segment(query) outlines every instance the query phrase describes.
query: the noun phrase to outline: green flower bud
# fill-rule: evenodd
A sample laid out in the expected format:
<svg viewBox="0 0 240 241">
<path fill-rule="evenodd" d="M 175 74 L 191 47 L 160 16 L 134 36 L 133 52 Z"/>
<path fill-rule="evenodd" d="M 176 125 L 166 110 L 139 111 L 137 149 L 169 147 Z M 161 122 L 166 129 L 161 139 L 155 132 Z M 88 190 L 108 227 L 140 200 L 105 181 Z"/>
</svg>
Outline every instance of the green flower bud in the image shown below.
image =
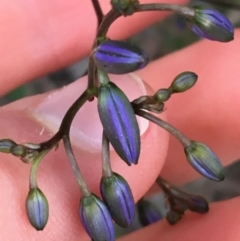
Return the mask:
<svg viewBox="0 0 240 241">
<path fill-rule="evenodd" d="M 185 153 L 188 161 L 193 168 L 202 175 L 209 179 L 217 181 L 222 181 L 224 180 L 223 167 L 217 156 L 212 152 L 212 150 L 205 145 L 201 143 L 195 141 L 191 141 L 190 145 L 184 148 Z"/>
<path fill-rule="evenodd" d="M 113 9 L 114 9 L 120 13 L 125 16 L 131 15 L 135 12 L 139 5 L 139 1 L 137 0 L 111 0 L 111 4 Z"/>
<path fill-rule="evenodd" d="M 14 156 L 21 157 L 25 156 L 26 154 L 26 148 L 25 147 L 21 145 L 16 145 L 18 146 L 13 147 L 11 151 L 11 152 Z"/>
<path fill-rule="evenodd" d="M 39 188 L 32 188 L 31 190 L 30 188 L 26 201 L 26 209 L 29 221 L 34 228 L 39 231 L 39 230 L 43 230 L 48 220 L 49 210 L 47 198 L 45 196 Z"/>
<path fill-rule="evenodd" d="M 192 87 L 193 87 L 196 82 L 198 77 L 194 72 L 189 72 L 187 71 L 182 73 L 177 76 L 176 76 L 171 85 L 169 88 L 172 92 L 173 93 L 178 93 L 186 91 Z"/>
<path fill-rule="evenodd" d="M 159 102 L 164 102 L 168 100 L 171 96 L 171 91 L 168 89 L 159 89 L 154 95 L 154 99 Z"/>
<path fill-rule="evenodd" d="M 0 141 L 0 152 L 5 153 L 11 153 L 11 149 L 15 147 L 16 146 L 18 145 L 13 141 L 9 139 L 3 139 L 1 140 Z"/>
</svg>

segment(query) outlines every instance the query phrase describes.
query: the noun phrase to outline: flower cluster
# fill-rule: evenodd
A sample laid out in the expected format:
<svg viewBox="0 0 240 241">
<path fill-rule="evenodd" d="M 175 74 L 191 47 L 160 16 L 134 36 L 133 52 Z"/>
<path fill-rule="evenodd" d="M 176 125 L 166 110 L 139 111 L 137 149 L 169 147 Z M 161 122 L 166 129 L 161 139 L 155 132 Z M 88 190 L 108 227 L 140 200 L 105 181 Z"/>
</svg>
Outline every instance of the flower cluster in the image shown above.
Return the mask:
<svg viewBox="0 0 240 241">
<path fill-rule="evenodd" d="M 169 87 L 159 89 L 151 96 L 141 96 L 131 102 L 121 89 L 110 80 L 108 73 L 117 74 L 126 74 L 144 68 L 148 63 L 148 57 L 140 48 L 128 42 L 107 39 L 107 32 L 111 24 L 119 17 L 131 15 L 136 12 L 151 11 L 172 11 L 185 16 L 188 23 L 193 32 L 204 38 L 216 41 L 225 42 L 233 40 L 234 29 L 229 20 L 216 10 L 206 8 L 202 6 L 190 7 L 159 3 L 153 4 L 142 4 L 136 0 L 111 0 L 112 9 L 100 22 L 90 57 L 88 72 L 88 87 L 68 110 L 63 119 L 58 132 L 50 139 L 39 144 L 18 144 L 9 139 L 0 139 L 0 151 L 4 153 L 10 153 L 20 158 L 23 162 L 32 164 L 30 175 L 30 188 L 26 201 L 26 209 L 29 221 L 36 230 L 43 230 L 48 220 L 48 200 L 38 186 L 36 175 L 39 164 L 45 155 L 63 140 L 66 152 L 81 192 L 81 197 L 79 207 L 79 216 L 86 233 L 95 241 L 115 241 L 114 223 L 125 228 L 130 226 L 134 220 L 135 214 L 135 203 L 131 189 L 126 180 L 117 173 L 112 171 L 110 159 L 109 145 L 111 144 L 115 151 L 127 165 L 137 164 L 139 159 L 141 147 L 140 133 L 136 115 L 149 120 L 167 131 L 179 140 L 188 161 L 195 170 L 205 177 L 217 181 L 224 180 L 223 168 L 218 158 L 209 147 L 199 142 L 190 140 L 178 130 L 152 113 L 159 113 L 164 111 L 165 102 L 169 100 L 173 94 L 185 92 L 194 86 L 198 78 L 197 74 L 190 71 L 186 71 L 176 76 Z M 94 98 L 98 98 L 98 112 L 103 127 L 102 144 L 102 177 L 99 187 L 101 198 L 90 191 L 77 164 L 72 148 L 69 136 L 70 126 L 75 115 L 86 101 L 90 101 Z M 178 188 L 159 177 L 157 181 L 168 198 L 170 209 L 166 217 L 172 225 L 182 218 L 183 213 L 187 210 L 200 213 L 208 212 L 208 202 L 202 197 L 181 192 Z M 143 199 L 136 205 L 142 225 L 148 225 L 163 218 L 154 205 Z"/>
</svg>

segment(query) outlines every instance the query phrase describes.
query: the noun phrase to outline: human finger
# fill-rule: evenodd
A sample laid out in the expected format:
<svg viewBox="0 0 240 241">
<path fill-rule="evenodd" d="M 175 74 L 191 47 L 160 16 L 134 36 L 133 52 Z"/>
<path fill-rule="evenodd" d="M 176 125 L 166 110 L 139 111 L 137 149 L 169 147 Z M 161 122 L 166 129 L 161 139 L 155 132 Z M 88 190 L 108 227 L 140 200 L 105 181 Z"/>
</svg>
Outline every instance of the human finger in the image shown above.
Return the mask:
<svg viewBox="0 0 240 241">
<path fill-rule="evenodd" d="M 81 239 L 82 241 L 90 239 L 80 225 L 78 209 L 80 193 L 61 144 L 58 150 L 47 155 L 42 162 L 38 174 L 38 184 L 48 199 L 50 212 L 48 223 L 43 232 L 36 232 L 28 222 L 25 210 L 25 199 L 28 192 L 29 166 L 23 164 L 15 157 L 1 153 L 0 184 L 1 192 L 3 197 L 0 208 L 0 240 L 56 240 L 60 238 L 65 241 Z M 1 108 L 0 113 L 1 124 L 0 129 L 0 138 L 10 138 L 19 143 L 28 142 L 39 143 L 51 138 L 56 132 L 65 113 L 69 107 L 84 89 L 86 85 L 86 77 L 60 90 L 33 97 L 26 98 Z M 148 190 L 158 175 L 163 165 L 166 155 L 168 143 L 168 135 L 154 125 L 144 120 L 140 120 L 139 124 L 141 131 L 141 153 L 138 165 L 129 167 L 117 156 L 115 152 L 111 151 L 111 159 L 113 171 L 118 173 L 126 179 L 131 187 L 136 202 Z M 96 101 L 85 104 L 75 118 L 71 130 L 71 139 L 80 168 L 92 192 L 99 194 L 99 184 L 101 176 L 101 141 L 102 129 L 97 112 Z M 146 94 L 150 91 L 136 75 L 131 74 L 122 76 L 110 76 L 112 80 L 132 99 Z M 161 147 L 157 146 L 160 141 L 162 143 Z"/>
<path fill-rule="evenodd" d="M 68 0 L 68 1 L 54 0 L 50 2 L 46 0 L 42 1 L 37 1 L 17 0 L 11 1 L 5 0 L 0 2 L 0 35 L 2 36 L 0 44 L 1 62 L 0 61 L 1 84 L 0 93 L 1 95 L 29 80 L 56 70 L 66 66 L 76 61 L 89 53 L 95 35 L 97 21 L 91 1 Z M 164 17 L 166 13 L 151 13 L 138 14 L 124 19 L 122 18 L 117 21 L 111 29 L 110 34 L 111 38 L 125 38 L 148 26 L 154 22 Z M 101 0 L 100 2 L 105 13 L 110 10 L 110 0 Z M 168 3 L 180 3 L 184 0 L 169 0 Z M 141 3 L 150 3 L 150 0 L 141 0 Z"/>
</svg>

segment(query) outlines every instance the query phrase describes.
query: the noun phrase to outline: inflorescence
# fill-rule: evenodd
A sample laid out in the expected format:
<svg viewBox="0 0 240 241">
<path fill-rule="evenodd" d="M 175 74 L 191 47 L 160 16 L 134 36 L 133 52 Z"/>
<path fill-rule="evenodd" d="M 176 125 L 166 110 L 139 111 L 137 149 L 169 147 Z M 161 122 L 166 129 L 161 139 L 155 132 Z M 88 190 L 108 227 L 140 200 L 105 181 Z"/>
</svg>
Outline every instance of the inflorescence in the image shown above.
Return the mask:
<svg viewBox="0 0 240 241">
<path fill-rule="evenodd" d="M 0 152 L 9 153 L 32 165 L 29 180 L 29 191 L 26 201 L 26 209 L 28 218 L 32 226 L 37 230 L 43 230 L 48 220 L 49 210 L 47 198 L 38 186 L 36 176 L 39 164 L 47 153 L 58 146 L 60 141 L 63 140 L 65 150 L 78 183 L 81 193 L 79 212 L 80 219 L 85 230 L 93 241 L 115 241 L 114 227 L 113 222 L 122 227 L 129 227 L 135 218 L 135 204 L 130 187 L 125 179 L 111 170 L 109 146 L 110 143 L 116 152 L 127 165 L 137 164 L 141 148 L 140 133 L 136 115 L 146 119 L 163 128 L 178 139 L 183 148 L 186 158 L 190 165 L 203 176 L 214 181 L 224 181 L 223 167 L 218 158 L 211 149 L 202 143 L 189 139 L 178 130 L 152 113 L 160 113 L 164 110 L 165 102 L 169 100 L 172 94 L 185 92 L 194 86 L 198 77 L 194 72 L 186 71 L 176 76 L 169 87 L 160 89 L 152 96 L 141 96 L 131 102 L 121 89 L 110 80 L 108 73 L 117 74 L 126 74 L 145 67 L 148 63 L 148 57 L 140 48 L 128 42 L 108 39 L 107 35 L 108 29 L 115 20 L 122 16 L 129 16 L 137 12 L 152 11 L 171 11 L 185 16 L 187 23 L 194 33 L 206 39 L 223 42 L 228 42 L 234 39 L 234 29 L 229 20 L 218 11 L 200 6 L 190 7 L 160 3 L 152 4 L 142 4 L 136 0 L 111 0 L 112 9 L 103 17 L 98 1 L 92 1 L 96 11 L 99 25 L 92 49 L 88 69 L 88 87 L 66 112 L 58 131 L 52 138 L 39 144 L 26 143 L 18 144 L 9 139 L 0 139 Z M 71 124 L 76 114 L 87 101 L 92 101 L 94 97 L 98 99 L 98 112 L 103 127 L 102 142 L 102 178 L 100 184 L 101 199 L 90 191 L 77 164 L 72 148 L 69 135 Z M 166 218 L 170 224 L 175 224 L 182 216 L 186 210 L 205 214 L 209 209 L 207 201 L 203 197 L 189 194 L 182 191 L 159 176 L 156 181 L 165 193 L 170 208 Z M 163 218 L 155 206 L 142 198 L 137 204 L 140 220 L 144 226 L 157 221 Z"/>
</svg>

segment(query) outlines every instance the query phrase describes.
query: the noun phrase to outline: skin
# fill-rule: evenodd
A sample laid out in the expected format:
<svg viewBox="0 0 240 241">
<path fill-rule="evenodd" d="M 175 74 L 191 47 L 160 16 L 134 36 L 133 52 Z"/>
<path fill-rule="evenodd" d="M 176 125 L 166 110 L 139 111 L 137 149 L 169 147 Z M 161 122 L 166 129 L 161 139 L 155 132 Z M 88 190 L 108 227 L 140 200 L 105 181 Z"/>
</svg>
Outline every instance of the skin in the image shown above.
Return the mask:
<svg viewBox="0 0 240 241">
<path fill-rule="evenodd" d="M 174 77 L 181 72 L 187 70 L 196 72 L 199 77 L 197 85 L 191 90 L 181 95 L 176 95 L 168 102 L 166 111 L 160 117 L 166 119 L 190 138 L 203 142 L 213 149 L 225 166 L 239 157 L 240 128 L 238 114 L 240 109 L 239 84 L 240 73 L 239 66 L 240 57 L 237 51 L 240 41 L 240 32 L 236 30 L 234 42 L 223 44 L 204 40 L 187 48 L 156 61 L 137 73 L 146 83 L 148 94 L 162 87 L 167 87 Z M 0 4 L 0 51 L 1 55 L 0 68 L 0 94 L 4 94 L 34 78 L 64 67 L 85 56 L 90 50 L 96 27 L 96 20 L 90 1 L 84 1 L 80 4 L 79 0 L 8 1 L 4 0 Z M 38 233 L 30 226 L 26 216 L 24 203 L 28 190 L 29 167 L 10 155 L 1 154 L 0 183 L 1 196 L 0 215 L 0 240 L 46 240 L 85 241 L 89 240 L 81 226 L 77 212 L 80 194 L 61 145 L 58 151 L 50 153 L 44 160 L 38 173 L 39 185 L 47 197 L 50 205 L 50 219 L 44 231 Z M 172 182 L 179 185 L 200 177 L 187 163 L 180 145 L 164 131 L 151 124 L 142 136 L 142 149 L 139 165 L 129 168 L 115 154 L 111 153 L 113 169 L 125 177 L 129 183 L 137 200 L 149 190 L 159 173 Z M 47 140 L 58 129 L 48 123 L 49 113 L 55 113 L 58 106 L 68 107 L 85 88 L 86 79 L 82 79 L 61 90 L 17 101 L 0 109 L 0 137 L 13 139 L 19 143 L 27 141 L 37 143 Z M 211 205 L 211 211 L 206 215 L 187 214 L 179 224 L 173 227 L 162 221 L 123 238 L 122 241 L 145 240 L 172 240 L 176 238 L 180 241 L 185 240 L 238 240 L 240 233 L 238 227 L 240 219 L 235 213 L 240 201 L 236 198 Z M 92 191 L 98 193 L 101 172 L 100 163 L 100 150 L 93 152 L 88 148 L 83 150 L 83 143 L 73 136 L 72 143 L 82 171 Z M 117 21 L 109 36 L 114 39 L 124 38 L 164 17 L 167 13 L 146 13 Z M 126 81 L 127 77 L 112 77 L 126 92 L 130 88 L 131 82 Z M 83 121 L 86 126 L 75 123 L 76 129 L 87 130 L 89 120 L 84 116 L 75 119 Z M 97 118 L 91 117 L 92 125 L 99 132 L 101 128 Z M 105 13 L 111 8 L 107 0 L 101 1 Z M 87 111 L 92 111 L 92 116 L 96 111 L 89 103 Z M 179 1 L 167 1 L 173 3 L 184 3 Z M 132 99 L 134 94 L 128 93 Z M 147 0 L 143 3 L 152 2 Z"/>
</svg>

